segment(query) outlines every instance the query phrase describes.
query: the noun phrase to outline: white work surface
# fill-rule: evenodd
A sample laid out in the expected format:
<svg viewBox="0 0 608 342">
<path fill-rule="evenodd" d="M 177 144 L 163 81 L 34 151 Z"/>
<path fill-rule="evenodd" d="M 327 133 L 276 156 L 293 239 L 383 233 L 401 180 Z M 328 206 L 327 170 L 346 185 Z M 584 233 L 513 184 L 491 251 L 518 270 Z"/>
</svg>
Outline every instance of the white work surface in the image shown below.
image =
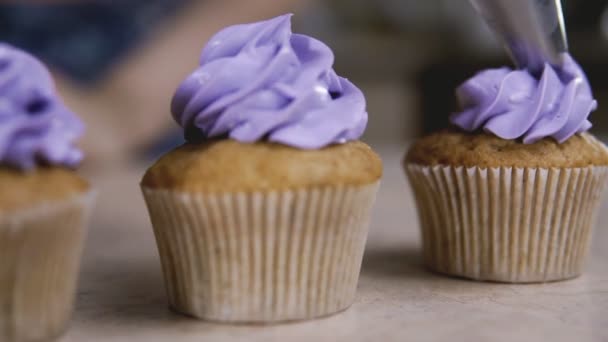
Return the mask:
<svg viewBox="0 0 608 342">
<path fill-rule="evenodd" d="M 159 260 L 152 231 L 138 185 L 144 166 L 114 170 L 92 180 L 99 193 L 86 246 L 75 311 L 70 329 L 60 342 L 127 341 L 131 342 L 240 341 L 315 341 L 429 341 L 438 340 L 461 341 L 608 341 L 608 210 L 608 198 L 595 231 L 591 257 L 585 274 L 577 279 L 563 282 L 532 285 L 512 285 L 475 282 L 451 278 L 431 273 L 421 264 L 418 225 L 413 200 L 399 163 L 406 147 L 377 148 L 384 159 L 385 173 L 375 208 L 356 301 L 349 310 L 331 317 L 312 321 L 272 326 L 229 325 L 203 322 L 173 313 L 167 307 Z"/>
</svg>

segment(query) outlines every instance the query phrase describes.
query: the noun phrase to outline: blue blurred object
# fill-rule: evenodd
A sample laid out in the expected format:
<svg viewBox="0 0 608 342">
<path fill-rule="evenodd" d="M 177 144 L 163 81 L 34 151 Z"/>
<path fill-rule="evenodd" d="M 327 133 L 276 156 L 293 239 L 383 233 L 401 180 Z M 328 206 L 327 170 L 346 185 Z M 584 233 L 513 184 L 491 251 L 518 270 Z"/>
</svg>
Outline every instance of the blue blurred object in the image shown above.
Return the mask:
<svg viewBox="0 0 608 342">
<path fill-rule="evenodd" d="M 105 1 L 82 4 L 43 5 L 0 4 L 0 39 L 30 52 L 36 55 L 74 79 L 83 83 L 90 83 L 102 78 L 105 72 L 139 42 L 148 35 L 167 17 L 173 14 L 189 0 L 131 0 L 116 2 Z"/>
</svg>

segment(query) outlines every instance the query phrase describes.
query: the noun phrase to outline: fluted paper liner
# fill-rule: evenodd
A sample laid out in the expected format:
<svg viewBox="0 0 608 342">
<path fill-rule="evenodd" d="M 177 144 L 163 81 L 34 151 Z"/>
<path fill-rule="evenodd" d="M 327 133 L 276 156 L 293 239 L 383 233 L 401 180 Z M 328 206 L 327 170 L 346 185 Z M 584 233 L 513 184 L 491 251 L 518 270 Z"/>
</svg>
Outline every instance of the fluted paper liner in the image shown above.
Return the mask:
<svg viewBox="0 0 608 342">
<path fill-rule="evenodd" d="M 55 203 L 48 203 L 14 213 L 0 213 L 0 341 L 12 342 L 29 341 L 46 341 L 60 335 L 65 330 L 72 313 L 86 224 L 94 195 L 90 192 Z"/>
<path fill-rule="evenodd" d="M 271 192 L 208 194 L 193 194 L 143 188 L 155 233 L 170 304 L 175 310 L 203 319 L 231 322 L 268 322 L 309 319 L 345 310 L 354 300 L 369 223 L 371 210 L 379 183 L 361 186 L 341 186 Z"/>
<path fill-rule="evenodd" d="M 416 199 L 422 231 L 424 258 L 427 265 L 435 271 L 473 279 L 516 283 L 549 281 L 566 279 L 578 276 L 582 271 L 589 244 L 591 230 L 595 220 L 600 198 L 604 188 L 608 167 L 596 167 L 554 169 L 528 168 L 472 168 L 441 166 L 429 167 L 407 164 L 406 168 Z"/>
<path fill-rule="evenodd" d="M 553 281 L 576 277 L 582 272 L 590 241 L 590 237 L 608 172 L 608 167 L 562 168 L 472 168 L 441 166 L 428 167 L 410 164 L 405 167 L 416 198 L 421 226 L 425 262 L 432 269 L 439 272 L 473 279 L 516 283 Z"/>
</svg>

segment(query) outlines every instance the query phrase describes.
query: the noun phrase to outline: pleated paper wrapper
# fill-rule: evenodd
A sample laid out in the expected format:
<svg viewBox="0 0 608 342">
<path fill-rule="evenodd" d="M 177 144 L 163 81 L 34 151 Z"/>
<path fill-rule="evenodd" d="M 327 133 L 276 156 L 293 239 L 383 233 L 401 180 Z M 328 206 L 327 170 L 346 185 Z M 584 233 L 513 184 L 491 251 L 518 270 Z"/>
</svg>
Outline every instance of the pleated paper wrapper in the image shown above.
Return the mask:
<svg viewBox="0 0 608 342">
<path fill-rule="evenodd" d="M 518 283 L 555 281 L 576 277 L 581 274 L 590 244 L 590 237 L 606 182 L 608 167 L 595 167 L 551 169 L 531 168 L 472 168 L 441 166 L 430 167 L 410 164 L 405 169 L 415 194 L 421 226 L 425 262 L 433 271 L 478 280 Z"/>
<path fill-rule="evenodd" d="M 289 191 L 215 194 L 192 194 L 143 188 L 157 242 L 170 304 L 173 309 L 198 318 L 217 321 L 263 323 L 310 319 L 342 311 L 353 303 L 369 224 L 371 208 L 375 199 L 378 183 L 368 185 L 324 187 Z"/>
<path fill-rule="evenodd" d="M 87 221 L 94 198 L 94 192 L 89 192 L 70 199 L 36 206 L 32 208 L 13 213 L 0 213 L 0 341 L 7 342 L 36 341 L 46 341 L 61 335 L 67 327 L 72 312 Z"/>
</svg>

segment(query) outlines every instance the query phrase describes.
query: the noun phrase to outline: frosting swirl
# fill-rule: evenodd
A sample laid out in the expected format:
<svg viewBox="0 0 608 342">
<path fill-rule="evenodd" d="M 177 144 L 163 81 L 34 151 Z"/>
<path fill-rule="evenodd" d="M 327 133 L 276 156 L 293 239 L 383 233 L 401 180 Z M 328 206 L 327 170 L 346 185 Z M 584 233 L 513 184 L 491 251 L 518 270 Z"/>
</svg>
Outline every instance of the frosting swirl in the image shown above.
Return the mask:
<svg viewBox="0 0 608 342">
<path fill-rule="evenodd" d="M 587 79 L 581 67 L 566 53 L 563 66 L 559 69 L 555 69 L 549 65 L 545 64 L 540 80 L 525 70 L 513 70 L 505 67 L 483 71 L 468 80 L 457 89 L 457 96 L 463 111 L 452 115 L 450 119 L 452 123 L 467 131 L 473 131 L 481 128 L 503 139 L 514 139 L 523 138 L 523 143 L 533 143 L 545 137 L 552 137 L 561 143 L 576 133 L 587 131 L 592 126 L 588 119 L 589 114 L 597 108 L 597 103 L 594 99 Z"/>
<path fill-rule="evenodd" d="M 188 140 L 225 136 L 243 142 L 252 142 L 263 139 L 305 149 L 313 149 L 357 139 L 362 135 L 367 123 L 367 115 L 364 94 L 347 79 L 338 76 L 332 68 L 334 57 L 329 47 L 312 37 L 291 33 L 291 15 L 287 14 L 265 21 L 228 27 L 215 34 L 203 50 L 199 66 L 178 88 L 172 101 L 171 108 L 174 119 L 184 128 Z"/>
<path fill-rule="evenodd" d="M 81 121 L 68 109 L 57 95 L 52 77 L 44 65 L 32 56 L 7 44 L 0 43 L 0 164 L 8 165 L 25 170 L 34 168 L 38 163 L 75 167 L 81 160 L 84 154 L 75 146 L 75 140 L 83 134 L 84 127 Z"/>
</svg>

